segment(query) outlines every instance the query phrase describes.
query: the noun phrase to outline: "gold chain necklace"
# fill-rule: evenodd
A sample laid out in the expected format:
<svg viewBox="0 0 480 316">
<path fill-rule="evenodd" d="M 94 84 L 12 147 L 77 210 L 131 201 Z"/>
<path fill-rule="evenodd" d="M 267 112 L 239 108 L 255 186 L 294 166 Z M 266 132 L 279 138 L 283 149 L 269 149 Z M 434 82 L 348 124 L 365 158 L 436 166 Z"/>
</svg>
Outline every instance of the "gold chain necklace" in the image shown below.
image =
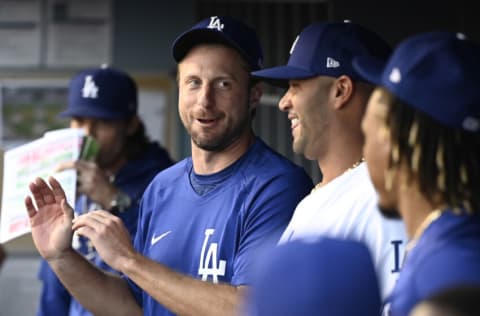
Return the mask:
<svg viewBox="0 0 480 316">
<path fill-rule="evenodd" d="M 426 229 L 435 221 L 441 216 L 443 212 L 443 208 L 438 208 L 430 212 L 430 213 L 422 222 L 416 230 L 413 237 L 408 243 L 406 246 L 406 248 L 405 252 L 407 253 L 413 249 L 416 245 Z"/>
<path fill-rule="evenodd" d="M 363 162 L 364 162 L 364 158 L 362 157 L 351 166 L 343 172 L 340 176 L 344 175 L 346 173 L 351 170 L 356 168 L 357 167 Z M 322 186 L 322 181 L 321 181 L 317 183 L 311 191 L 312 192 L 313 192 Z"/>
</svg>

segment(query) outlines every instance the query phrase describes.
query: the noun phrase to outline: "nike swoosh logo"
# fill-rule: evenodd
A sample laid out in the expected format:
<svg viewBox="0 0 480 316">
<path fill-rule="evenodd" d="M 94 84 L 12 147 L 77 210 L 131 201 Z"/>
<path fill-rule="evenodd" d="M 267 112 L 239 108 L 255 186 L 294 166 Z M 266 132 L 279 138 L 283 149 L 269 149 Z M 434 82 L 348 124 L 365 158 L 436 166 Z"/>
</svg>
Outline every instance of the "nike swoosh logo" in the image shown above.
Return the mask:
<svg viewBox="0 0 480 316">
<path fill-rule="evenodd" d="M 168 231 L 158 236 L 153 235 L 151 241 L 151 246 L 155 245 L 155 244 L 168 235 L 173 231 Z"/>
</svg>

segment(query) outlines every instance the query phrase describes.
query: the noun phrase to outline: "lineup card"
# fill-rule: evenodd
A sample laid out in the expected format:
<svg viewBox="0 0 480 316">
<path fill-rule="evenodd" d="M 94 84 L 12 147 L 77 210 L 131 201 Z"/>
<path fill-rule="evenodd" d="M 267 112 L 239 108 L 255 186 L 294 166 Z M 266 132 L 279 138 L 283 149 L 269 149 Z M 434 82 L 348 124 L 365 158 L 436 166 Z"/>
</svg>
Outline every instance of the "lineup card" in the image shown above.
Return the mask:
<svg viewBox="0 0 480 316">
<path fill-rule="evenodd" d="M 78 159 L 80 152 L 84 134 L 81 129 L 62 129 L 46 133 L 42 138 L 12 149 L 5 152 L 3 159 L 3 166 L 2 194 L 0 224 L 0 243 L 4 243 L 10 240 L 30 232 L 29 218 L 24 205 L 24 198 L 30 194 L 28 184 L 37 177 L 47 178 L 52 174 L 61 184 L 66 193 L 67 201 L 70 205 L 74 205 L 76 190 L 77 175 L 75 170 L 66 170 L 55 174 L 55 169 L 60 163 Z"/>
</svg>

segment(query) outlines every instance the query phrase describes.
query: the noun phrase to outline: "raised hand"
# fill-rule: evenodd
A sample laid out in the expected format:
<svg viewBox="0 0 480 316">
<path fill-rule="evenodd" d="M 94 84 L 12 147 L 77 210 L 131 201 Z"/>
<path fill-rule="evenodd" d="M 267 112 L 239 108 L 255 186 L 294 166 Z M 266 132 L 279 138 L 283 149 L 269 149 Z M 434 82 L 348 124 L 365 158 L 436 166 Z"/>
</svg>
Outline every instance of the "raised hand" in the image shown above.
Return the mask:
<svg viewBox="0 0 480 316">
<path fill-rule="evenodd" d="M 67 203 L 64 191 L 58 181 L 53 177 L 49 177 L 48 181 L 49 185 L 42 178 L 37 178 L 29 184 L 29 188 L 33 196 L 33 200 L 29 195 L 25 199 L 25 204 L 30 220 L 32 235 L 35 245 L 42 256 L 47 260 L 55 259 L 61 256 L 63 252 L 71 248 L 73 229 L 72 231 L 73 210 Z M 34 199 L 36 207 L 33 202 Z"/>
</svg>

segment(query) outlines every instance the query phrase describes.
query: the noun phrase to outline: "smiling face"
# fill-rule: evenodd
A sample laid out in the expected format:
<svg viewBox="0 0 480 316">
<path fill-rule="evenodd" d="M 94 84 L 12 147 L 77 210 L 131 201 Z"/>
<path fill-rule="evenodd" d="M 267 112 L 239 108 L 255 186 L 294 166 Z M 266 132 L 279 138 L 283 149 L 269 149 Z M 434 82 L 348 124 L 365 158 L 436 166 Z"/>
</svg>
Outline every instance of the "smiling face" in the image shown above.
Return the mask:
<svg viewBox="0 0 480 316">
<path fill-rule="evenodd" d="M 329 96 L 334 79 L 322 76 L 300 80 L 289 80 L 289 88 L 279 103 L 279 109 L 284 112 L 288 112 L 288 117 L 291 122 L 292 135 L 293 139 L 293 149 L 296 154 L 303 154 L 307 159 L 316 160 L 322 155 L 322 148 L 327 148 L 326 144 L 329 142 L 329 134 L 328 129 L 331 122 L 332 115 L 329 103 Z"/>
<path fill-rule="evenodd" d="M 179 114 L 184 125 L 191 137 L 193 145 L 208 151 L 221 151 L 236 142 L 248 137 L 251 127 L 252 111 L 255 103 L 251 100 L 249 92 L 249 68 L 243 58 L 234 50 L 223 45 L 209 44 L 193 47 L 179 65 Z"/>
<path fill-rule="evenodd" d="M 397 208 L 396 186 L 394 180 L 391 188 L 387 189 L 388 185 L 386 185 L 389 176 L 387 172 L 390 158 L 391 147 L 390 135 L 385 123 L 388 111 L 388 107 L 392 100 L 392 96 L 385 89 L 377 88 L 372 94 L 367 105 L 367 109 L 362 122 L 362 128 L 365 138 L 365 142 L 363 148 L 363 155 L 367 163 L 370 177 L 379 197 L 379 207 L 382 213 L 387 217 L 398 217 Z"/>
</svg>

